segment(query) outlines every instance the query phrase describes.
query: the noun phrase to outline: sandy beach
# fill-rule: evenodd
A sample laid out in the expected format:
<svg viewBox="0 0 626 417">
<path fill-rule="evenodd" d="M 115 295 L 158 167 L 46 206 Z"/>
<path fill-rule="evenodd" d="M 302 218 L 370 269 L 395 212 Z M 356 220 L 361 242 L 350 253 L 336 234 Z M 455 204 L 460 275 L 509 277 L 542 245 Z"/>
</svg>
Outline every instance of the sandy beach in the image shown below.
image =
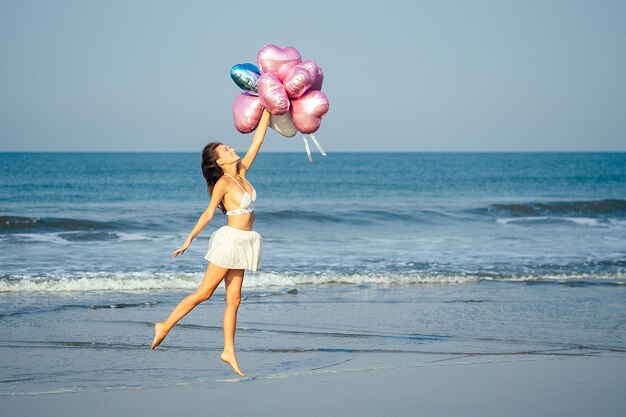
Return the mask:
<svg viewBox="0 0 626 417">
<path fill-rule="evenodd" d="M 467 356 L 415 355 L 412 362 L 395 363 L 393 355 L 360 355 L 352 361 L 295 375 L 252 375 L 241 378 L 235 377 L 158 389 L 126 390 L 112 390 L 108 392 L 52 394 L 6 397 L 1 400 L 4 415 L 15 417 L 45 415 L 51 417 L 88 415 L 93 416 L 173 416 L 177 415 L 238 416 L 467 416 L 623 416 L 626 409 L 626 398 L 622 395 L 626 379 L 626 355 L 617 353 L 603 356 L 569 356 L 489 355 Z"/>
</svg>

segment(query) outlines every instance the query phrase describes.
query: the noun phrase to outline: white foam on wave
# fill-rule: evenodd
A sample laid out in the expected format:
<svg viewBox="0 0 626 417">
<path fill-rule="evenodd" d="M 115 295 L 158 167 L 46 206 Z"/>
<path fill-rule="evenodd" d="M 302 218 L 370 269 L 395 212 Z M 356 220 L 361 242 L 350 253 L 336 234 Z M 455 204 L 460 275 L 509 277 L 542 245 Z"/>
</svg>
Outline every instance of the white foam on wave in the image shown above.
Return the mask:
<svg viewBox="0 0 626 417">
<path fill-rule="evenodd" d="M 112 291 L 134 291 L 153 290 L 196 289 L 202 280 L 202 275 L 189 273 L 179 273 L 175 274 L 167 273 L 121 273 L 117 274 L 97 273 L 83 273 L 78 276 L 65 274 L 49 277 L 14 277 L 0 280 L 0 292 L 61 292 Z"/>
<path fill-rule="evenodd" d="M 9 279 L 0 279 L 0 292 L 43 292 L 126 291 L 196 289 L 200 284 L 203 277 L 201 273 L 122 273 L 118 274 L 94 273 L 85 273 L 78 276 L 65 275 L 50 277 L 13 277 Z M 358 274 L 345 275 L 339 274 L 287 274 L 258 272 L 254 273 L 248 272 L 244 281 L 244 287 L 251 288 L 284 287 L 291 287 L 301 285 L 348 284 L 394 285 L 425 283 L 453 283 L 478 282 L 478 277 L 456 275 L 444 276 L 428 275 L 396 276 L 390 275 Z"/>
<path fill-rule="evenodd" d="M 60 237 L 58 233 L 16 233 L 14 234 L 6 235 L 7 237 L 33 241 L 37 242 L 41 242 L 61 244 L 66 244 L 69 242 L 61 237 Z"/>
<path fill-rule="evenodd" d="M 243 283 L 250 287 L 287 286 L 312 285 L 352 284 L 383 285 L 432 284 L 449 284 L 475 282 L 480 280 L 478 276 L 460 275 L 448 275 L 430 274 L 426 273 L 422 274 L 406 274 L 402 275 L 394 274 L 378 274 L 374 273 L 364 274 L 336 274 L 332 273 L 294 274 L 268 273 L 260 273 Z"/>
<path fill-rule="evenodd" d="M 585 217 L 562 217 L 540 216 L 527 216 L 525 217 L 520 217 L 498 218 L 494 220 L 499 224 L 519 223 L 530 222 L 542 222 L 546 221 L 555 222 L 569 222 L 577 224 L 577 225 L 593 227 L 606 227 L 608 223 L 601 223 L 598 219 Z M 617 221 L 610 219 L 608 224 L 621 224 Z"/>
<path fill-rule="evenodd" d="M 597 219 L 592 218 L 576 217 L 567 217 L 563 219 L 565 220 L 576 224 L 586 226 L 596 227 L 600 227 L 604 226 L 603 224 L 599 223 Z"/>
<path fill-rule="evenodd" d="M 301 274 L 268 272 L 248 272 L 244 281 L 244 288 L 257 289 L 283 287 L 295 287 L 307 285 L 365 285 L 378 286 L 439 284 L 459 284 L 476 283 L 482 281 L 510 281 L 514 282 L 537 281 L 556 282 L 608 280 L 615 285 L 623 285 L 626 274 L 602 275 L 579 274 L 561 275 L 543 275 L 539 276 L 525 275 L 487 276 L 476 274 L 437 274 L 433 273 L 413 274 L 352 274 L 318 273 Z M 23 292 L 137 292 L 151 290 L 195 290 L 200 284 L 203 277 L 201 273 L 158 273 L 136 272 L 134 273 L 84 273 L 77 275 L 62 275 L 47 277 L 14 276 L 0 279 L 0 292 L 10 293 Z"/>
<path fill-rule="evenodd" d="M 527 217 L 522 217 L 502 218 L 498 218 L 497 217 L 496 222 L 500 224 L 506 224 L 515 222 L 519 222 L 540 221 L 547 220 L 550 218 L 546 216 L 529 216 Z"/>
<path fill-rule="evenodd" d="M 153 239 L 149 237 L 138 233 L 115 232 L 115 234 L 118 239 L 118 240 L 125 241 L 132 241 L 147 240 L 151 240 Z"/>
</svg>

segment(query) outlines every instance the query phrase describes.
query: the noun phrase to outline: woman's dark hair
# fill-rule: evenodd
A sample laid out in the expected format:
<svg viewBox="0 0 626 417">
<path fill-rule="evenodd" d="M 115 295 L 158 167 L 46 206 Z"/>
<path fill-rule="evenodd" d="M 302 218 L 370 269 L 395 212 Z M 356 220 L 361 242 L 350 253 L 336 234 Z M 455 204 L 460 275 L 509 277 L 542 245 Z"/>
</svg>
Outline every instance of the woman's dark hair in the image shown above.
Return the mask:
<svg viewBox="0 0 626 417">
<path fill-rule="evenodd" d="M 210 142 L 202 149 L 202 159 L 201 166 L 203 175 L 206 181 L 209 195 L 212 194 L 214 186 L 223 174 L 222 168 L 217 164 L 217 160 L 219 157 L 217 150 L 218 145 L 219 146 L 223 144 L 219 142 Z M 225 214 L 226 210 L 221 200 L 218 205 L 219 209 Z"/>
</svg>

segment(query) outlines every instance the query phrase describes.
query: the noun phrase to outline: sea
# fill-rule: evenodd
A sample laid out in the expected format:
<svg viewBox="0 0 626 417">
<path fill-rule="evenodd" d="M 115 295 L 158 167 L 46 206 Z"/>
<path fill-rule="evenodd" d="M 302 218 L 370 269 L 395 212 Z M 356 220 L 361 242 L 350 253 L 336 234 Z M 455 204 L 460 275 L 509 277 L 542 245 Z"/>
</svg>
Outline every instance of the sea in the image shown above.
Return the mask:
<svg viewBox="0 0 626 417">
<path fill-rule="evenodd" d="M 523 356 L 609 355 L 626 357 L 626 153 L 330 153 L 309 163 L 304 153 L 260 153 L 247 177 L 257 190 L 255 228 L 263 237 L 262 268 L 245 274 L 235 340 L 238 358 L 247 381 L 268 378 L 292 378 L 330 370 L 339 372 L 376 366 L 413 366 L 423 354 L 436 361 Z M 52 395 L 70 392 L 145 389 L 193 383 L 218 384 L 240 380 L 218 359 L 222 349 L 223 286 L 176 325 L 159 348 L 150 351 L 154 323 L 164 320 L 177 303 L 200 285 L 207 262 L 204 258 L 210 234 L 227 222 L 219 212 L 183 255 L 172 258 L 210 201 L 200 167 L 200 152 L 192 153 L 0 153 L 0 396 Z"/>
</svg>

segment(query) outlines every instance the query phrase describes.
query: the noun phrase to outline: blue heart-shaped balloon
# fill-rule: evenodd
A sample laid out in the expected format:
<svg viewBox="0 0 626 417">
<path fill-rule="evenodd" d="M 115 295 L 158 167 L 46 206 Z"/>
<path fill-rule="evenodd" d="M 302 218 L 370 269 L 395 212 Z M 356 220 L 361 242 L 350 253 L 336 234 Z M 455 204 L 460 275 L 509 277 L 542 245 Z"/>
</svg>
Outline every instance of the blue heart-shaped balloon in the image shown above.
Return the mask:
<svg viewBox="0 0 626 417">
<path fill-rule="evenodd" d="M 260 75 L 260 72 L 257 66 L 249 63 L 244 63 L 242 64 L 237 64 L 232 67 L 231 66 L 230 75 L 233 80 L 239 87 L 245 91 L 251 92 L 257 94 L 257 81 Z"/>
</svg>

